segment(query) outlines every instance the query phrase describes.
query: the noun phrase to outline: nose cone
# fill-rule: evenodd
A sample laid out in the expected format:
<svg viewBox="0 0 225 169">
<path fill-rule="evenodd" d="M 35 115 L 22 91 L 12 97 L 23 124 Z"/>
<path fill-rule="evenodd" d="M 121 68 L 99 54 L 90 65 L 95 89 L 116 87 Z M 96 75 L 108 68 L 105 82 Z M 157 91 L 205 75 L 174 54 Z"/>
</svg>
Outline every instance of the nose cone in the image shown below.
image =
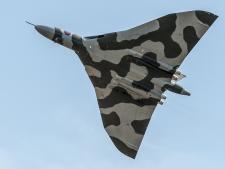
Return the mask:
<svg viewBox="0 0 225 169">
<path fill-rule="evenodd" d="M 47 38 L 52 40 L 54 36 L 55 33 L 55 29 L 54 29 L 50 27 L 40 25 L 36 25 L 35 28 L 40 34 Z"/>
<path fill-rule="evenodd" d="M 191 96 L 191 93 L 187 91 L 184 89 L 183 89 L 181 93 L 182 95 Z"/>
</svg>

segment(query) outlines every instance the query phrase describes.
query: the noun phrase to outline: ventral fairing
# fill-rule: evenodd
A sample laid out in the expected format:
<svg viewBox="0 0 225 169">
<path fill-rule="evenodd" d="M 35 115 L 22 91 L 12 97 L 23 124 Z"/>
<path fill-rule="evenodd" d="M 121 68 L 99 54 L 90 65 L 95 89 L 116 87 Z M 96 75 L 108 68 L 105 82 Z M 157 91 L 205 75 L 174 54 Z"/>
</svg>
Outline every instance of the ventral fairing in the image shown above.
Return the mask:
<svg viewBox="0 0 225 169">
<path fill-rule="evenodd" d="M 103 122 L 104 128 L 117 148 L 123 153 L 131 158 L 135 158 L 152 115 L 158 103 L 162 105 L 167 97 L 162 94 L 167 90 L 178 94 L 190 96 L 189 92 L 176 83 L 185 77 L 178 69 L 188 54 L 201 38 L 217 18 L 217 16 L 211 13 L 203 11 L 189 11 L 185 12 L 171 14 L 152 21 L 128 30 L 95 36 L 85 37 L 81 37 L 58 28 L 53 28 L 40 25 L 34 25 L 36 30 L 45 37 L 76 52 L 82 62 L 95 90 Z"/>
</svg>

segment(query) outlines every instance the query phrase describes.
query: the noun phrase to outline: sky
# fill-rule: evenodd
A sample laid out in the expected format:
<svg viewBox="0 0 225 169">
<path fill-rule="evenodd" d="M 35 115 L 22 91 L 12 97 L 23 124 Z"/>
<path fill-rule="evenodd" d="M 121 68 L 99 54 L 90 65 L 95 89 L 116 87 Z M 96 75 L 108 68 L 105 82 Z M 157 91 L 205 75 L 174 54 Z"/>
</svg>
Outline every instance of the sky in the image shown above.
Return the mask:
<svg viewBox="0 0 225 169">
<path fill-rule="evenodd" d="M 162 0 L 140 0 L 136 1 L 124 0 L 97 0 L 93 1 L 83 0 L 40 0 L 36 1 L 24 0 L 17 1 L 7 0 L 1 0 L 0 5 L 1 34 L 0 49 L 0 169 L 101 169 L 181 169 L 225 169 L 225 163 L 225 78 L 224 72 L 225 56 L 224 48 L 225 40 L 225 1 L 197 0 L 172 0 L 168 1 Z M 219 18 L 188 56 L 179 69 L 188 77 L 179 83 L 192 93 L 191 97 L 180 96 L 166 91 L 167 99 L 165 104 L 156 108 L 136 159 L 132 160 L 119 152 L 114 146 L 104 130 L 94 91 L 82 64 L 74 52 L 56 44 L 42 37 L 30 26 L 25 24 L 25 20 L 38 24 L 59 27 L 83 36 L 100 34 L 122 30 L 136 26 L 170 13 L 193 10 L 197 9 L 209 11 L 219 15 Z"/>
</svg>

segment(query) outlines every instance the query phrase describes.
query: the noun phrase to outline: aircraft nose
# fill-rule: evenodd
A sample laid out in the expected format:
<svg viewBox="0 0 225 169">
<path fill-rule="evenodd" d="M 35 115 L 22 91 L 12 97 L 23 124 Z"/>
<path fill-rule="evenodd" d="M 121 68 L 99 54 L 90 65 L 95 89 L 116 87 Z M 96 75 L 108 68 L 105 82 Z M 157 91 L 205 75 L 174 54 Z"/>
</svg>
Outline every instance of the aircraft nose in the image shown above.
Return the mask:
<svg viewBox="0 0 225 169">
<path fill-rule="evenodd" d="M 40 34 L 47 38 L 52 40 L 54 36 L 55 32 L 55 29 L 52 28 L 47 26 L 40 25 L 36 25 L 35 28 Z"/>
</svg>

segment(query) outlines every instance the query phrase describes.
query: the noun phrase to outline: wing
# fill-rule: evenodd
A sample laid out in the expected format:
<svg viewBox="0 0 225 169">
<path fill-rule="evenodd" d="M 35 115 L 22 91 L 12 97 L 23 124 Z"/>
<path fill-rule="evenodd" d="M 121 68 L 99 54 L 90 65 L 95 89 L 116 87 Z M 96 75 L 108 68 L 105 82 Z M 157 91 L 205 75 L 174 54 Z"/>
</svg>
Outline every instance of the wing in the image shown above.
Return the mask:
<svg viewBox="0 0 225 169">
<path fill-rule="evenodd" d="M 132 158 L 135 158 L 138 150 L 140 146 L 153 112 L 155 108 L 158 103 L 158 100 L 153 98 L 145 99 L 140 99 L 136 100 L 124 89 L 120 87 L 116 87 L 111 90 L 109 95 L 105 98 L 98 97 L 98 101 L 105 130 L 108 134 L 116 147 L 117 147 L 119 151 Z M 99 94 L 96 95 L 99 96 Z"/>
<path fill-rule="evenodd" d="M 168 15 L 140 26 L 134 28 L 129 30 L 92 37 L 87 37 L 82 40 L 82 45 L 76 50 L 94 86 L 100 109 L 103 122 L 105 129 L 115 145 L 121 152 L 135 159 L 135 157 L 139 148 L 154 109 L 163 97 L 162 95 L 165 90 L 164 86 L 171 83 L 173 73 L 166 71 L 168 67 L 176 70 L 190 51 L 207 30 L 217 17 L 215 15 L 201 11 L 186 12 Z M 162 70 L 161 66 L 165 67 Z"/>
<path fill-rule="evenodd" d="M 131 49 L 143 55 L 149 56 L 158 61 L 167 64 L 175 69 L 179 67 L 185 58 L 188 54 L 201 38 L 212 24 L 216 20 L 217 16 L 211 13 L 203 11 L 190 11 L 188 12 L 176 13 L 165 16 L 155 20 L 134 28 L 125 31 L 90 37 L 86 37 L 92 39 L 98 38 L 99 48 L 104 51 L 116 50 Z"/>
<path fill-rule="evenodd" d="M 123 66 L 117 65 L 117 67 L 121 67 L 125 68 L 126 72 L 125 76 L 122 76 L 120 69 L 116 70 L 112 64 L 105 64 L 108 62 L 101 61 L 103 62 L 92 64 L 95 66 L 86 65 L 85 67 L 88 74 L 94 86 L 101 114 L 104 127 L 114 144 L 118 149 L 120 151 L 131 158 L 135 158 L 143 138 L 149 122 L 157 104 L 160 102 L 161 98 L 163 92 L 159 86 L 151 82 L 152 76 L 159 77 L 159 79 L 171 79 L 161 72 L 161 73 L 157 70 L 151 69 L 147 69 L 143 66 L 136 64 L 132 62 L 126 62 L 120 61 Z M 135 71 L 140 73 L 141 75 L 136 74 Z M 155 90 L 155 94 L 151 92 Z"/>
</svg>

